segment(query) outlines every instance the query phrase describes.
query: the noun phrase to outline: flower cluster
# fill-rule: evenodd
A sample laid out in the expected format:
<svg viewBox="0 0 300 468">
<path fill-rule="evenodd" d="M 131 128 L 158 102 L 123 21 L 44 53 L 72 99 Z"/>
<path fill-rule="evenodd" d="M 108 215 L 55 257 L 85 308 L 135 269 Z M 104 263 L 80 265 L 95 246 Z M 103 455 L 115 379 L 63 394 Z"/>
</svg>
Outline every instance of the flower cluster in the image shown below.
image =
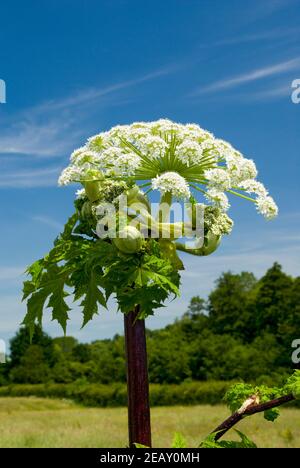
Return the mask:
<svg viewBox="0 0 300 468">
<path fill-rule="evenodd" d="M 221 209 L 214 207 L 210 206 L 206 206 L 204 213 L 204 228 L 205 232 L 211 232 L 216 236 L 227 235 L 231 233 L 234 224 L 231 218 L 225 213 Z"/>
<path fill-rule="evenodd" d="M 175 197 L 181 199 L 185 199 L 190 197 L 190 191 L 187 183 L 185 179 L 176 172 L 166 172 L 156 177 L 152 181 L 152 188 L 155 190 L 159 190 L 163 195 L 167 193 L 171 193 Z"/>
<path fill-rule="evenodd" d="M 278 208 L 263 185 L 257 181 L 257 170 L 254 162 L 250 159 L 245 158 L 242 154 L 225 141 L 215 138 L 214 135 L 195 124 L 179 124 L 166 119 L 161 119 L 153 122 L 136 122 L 130 125 L 117 125 L 110 130 L 90 137 L 85 145 L 72 153 L 70 164 L 60 176 L 59 183 L 63 185 L 75 182 L 81 182 L 84 186 L 87 181 L 100 181 L 108 178 L 112 180 L 129 180 L 137 185 L 141 183 L 150 190 L 159 190 L 163 196 L 167 192 L 179 199 L 185 199 L 200 192 L 212 204 L 225 212 L 230 208 L 228 193 L 236 195 L 254 202 L 258 211 L 268 219 L 275 217 L 278 212 Z"/>
</svg>

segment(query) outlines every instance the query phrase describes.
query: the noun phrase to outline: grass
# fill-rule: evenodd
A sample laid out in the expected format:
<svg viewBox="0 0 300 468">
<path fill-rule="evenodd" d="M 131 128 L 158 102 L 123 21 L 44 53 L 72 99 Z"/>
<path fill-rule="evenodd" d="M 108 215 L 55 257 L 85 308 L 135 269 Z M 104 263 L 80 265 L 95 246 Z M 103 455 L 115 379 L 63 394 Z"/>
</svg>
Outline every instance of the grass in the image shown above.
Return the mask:
<svg viewBox="0 0 300 468">
<path fill-rule="evenodd" d="M 0 447 L 92 447 L 125 447 L 127 439 L 127 412 L 125 408 L 83 408 L 70 401 L 62 400 L 43 399 L 32 397 L 28 398 L 0 398 Z M 223 406 L 204 406 L 174 407 L 156 407 L 152 409 L 152 419 L 153 443 L 154 447 L 169 447 L 175 432 L 181 432 L 185 437 L 190 447 L 196 447 L 202 439 L 224 419 L 228 416 L 228 410 Z M 300 447 L 300 410 L 289 408 L 284 408 L 278 422 L 272 423 L 264 421 L 262 415 L 256 415 L 241 422 L 237 427 L 257 443 L 258 447 L 288 448 Z M 230 432 L 230 438 L 235 438 L 235 432 Z"/>
</svg>

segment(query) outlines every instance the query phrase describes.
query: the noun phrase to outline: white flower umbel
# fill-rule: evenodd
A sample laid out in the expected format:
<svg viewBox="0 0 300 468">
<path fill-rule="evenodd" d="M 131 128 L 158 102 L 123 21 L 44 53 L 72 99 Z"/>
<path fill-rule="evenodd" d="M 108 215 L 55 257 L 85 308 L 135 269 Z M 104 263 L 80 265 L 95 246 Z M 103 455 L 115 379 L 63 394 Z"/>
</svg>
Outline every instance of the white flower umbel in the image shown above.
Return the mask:
<svg viewBox="0 0 300 468">
<path fill-rule="evenodd" d="M 190 191 L 187 183 L 184 178 L 177 173 L 173 172 L 166 172 L 157 177 L 152 180 L 152 188 L 155 190 L 159 190 L 163 195 L 166 193 L 171 193 L 175 197 L 181 199 L 186 199 L 190 197 Z"/>
<path fill-rule="evenodd" d="M 225 193 L 221 191 L 216 188 L 210 188 L 206 193 L 206 197 L 209 201 L 213 202 L 216 206 L 220 207 L 221 210 L 225 212 L 226 210 L 227 212 L 230 207 L 230 206 L 228 198 Z"/>
<path fill-rule="evenodd" d="M 278 208 L 272 197 L 268 196 L 264 197 L 259 197 L 256 202 L 257 204 L 257 209 L 266 219 L 270 220 L 274 218 L 278 215 Z"/>
<path fill-rule="evenodd" d="M 252 179 L 248 179 L 246 180 L 245 180 L 239 184 L 239 188 L 243 189 L 244 190 L 248 193 L 257 195 L 261 197 L 265 197 L 269 194 L 267 190 L 262 183 Z"/>
<path fill-rule="evenodd" d="M 118 125 L 106 131 L 89 138 L 85 145 L 72 153 L 69 167 L 65 169 L 59 179 L 61 186 L 74 182 L 80 182 L 84 185 L 91 180 L 100 182 L 106 178 L 140 185 L 148 192 L 157 188 L 163 195 L 167 191 L 178 198 L 184 199 L 193 194 L 194 198 L 198 195 L 207 199 L 211 204 L 221 208 L 224 212 L 230 207 L 227 194 L 232 194 L 256 203 L 259 212 L 269 219 L 278 212 L 275 202 L 269 197 L 266 189 L 257 179 L 257 171 L 254 161 L 246 158 L 229 143 L 223 140 L 215 138 L 213 134 L 205 130 L 196 124 L 179 124 L 167 119 L 162 119 L 152 122 L 136 122 L 130 125 Z"/>
<path fill-rule="evenodd" d="M 200 162 L 203 155 L 203 149 L 200 144 L 195 141 L 186 139 L 176 148 L 176 155 L 181 162 L 186 165 L 189 166 L 192 164 L 196 164 Z"/>
<path fill-rule="evenodd" d="M 227 167 L 230 175 L 235 185 L 236 185 L 245 180 L 254 179 L 257 177 L 257 170 L 254 161 L 244 158 L 240 155 L 236 154 L 237 155 L 228 155 L 226 158 Z"/>
<path fill-rule="evenodd" d="M 218 169 L 210 169 L 206 170 L 204 174 L 206 179 L 208 180 L 209 185 L 214 186 L 220 190 L 222 190 L 226 191 L 230 189 L 232 184 L 231 182 L 231 178 L 229 174 L 226 170 L 217 168 Z"/>
</svg>

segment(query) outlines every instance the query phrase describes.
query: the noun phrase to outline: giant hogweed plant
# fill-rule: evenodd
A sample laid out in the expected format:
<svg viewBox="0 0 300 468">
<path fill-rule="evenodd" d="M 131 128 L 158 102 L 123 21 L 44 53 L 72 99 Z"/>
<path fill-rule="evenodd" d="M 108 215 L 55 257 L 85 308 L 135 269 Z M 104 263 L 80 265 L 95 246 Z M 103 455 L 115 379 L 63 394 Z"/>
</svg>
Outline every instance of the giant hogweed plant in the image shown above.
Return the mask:
<svg viewBox="0 0 300 468">
<path fill-rule="evenodd" d="M 233 223 L 227 214 L 230 205 L 227 195 L 235 195 L 253 203 L 257 210 L 268 219 L 276 217 L 278 208 L 263 185 L 256 180 L 257 172 L 254 162 L 245 158 L 227 142 L 217 139 L 210 133 L 194 124 L 181 125 L 164 119 L 154 122 L 117 126 L 108 131 L 89 138 L 86 145 L 72 152 L 70 164 L 62 173 L 59 179 L 59 185 L 81 184 L 75 203 L 75 211 L 66 223 L 64 230 L 55 241 L 53 249 L 43 258 L 36 261 L 27 269 L 30 279 L 24 283 L 24 296 L 27 300 L 28 309 L 24 322 L 32 330 L 36 322 L 41 323 L 45 306 L 52 310 L 52 319 L 57 320 L 65 332 L 71 306 L 66 299 L 71 293 L 76 301 L 81 301 L 84 326 L 98 311 L 99 306 L 105 307 L 110 296 L 115 294 L 120 310 L 126 314 L 138 303 L 141 317 L 149 316 L 172 294 L 179 295 L 179 271 L 183 266 L 175 251 L 180 250 L 201 256 L 213 253 L 219 245 L 223 235 L 231 234 Z M 176 231 L 171 224 L 153 219 L 150 212 L 150 193 L 157 190 L 161 196 L 161 203 L 171 204 L 173 199 L 191 202 L 189 227 L 193 227 L 194 215 L 200 206 L 204 210 L 204 235 L 198 237 L 195 232 L 196 249 L 188 249 L 176 239 Z M 97 225 L 101 224 L 97 214 L 106 203 L 116 204 L 122 194 L 127 196 L 127 213 L 118 214 L 118 220 L 132 222 L 130 207 L 138 204 L 144 223 L 140 222 L 140 230 L 130 225 L 123 227 L 117 238 L 110 238 L 108 228 L 106 237 L 97 235 Z M 156 237 L 143 235 L 143 227 L 148 226 L 149 218 L 156 229 Z M 165 227 L 169 227 L 170 239 L 165 237 Z"/>
<path fill-rule="evenodd" d="M 231 233 L 234 224 L 228 213 L 230 206 L 229 197 L 236 196 L 252 203 L 260 213 L 269 220 L 277 216 L 278 208 L 266 189 L 257 179 L 257 170 L 254 162 L 246 158 L 228 143 L 215 137 L 195 124 L 180 124 L 164 119 L 153 122 L 140 122 L 116 127 L 89 138 L 85 145 L 72 153 L 69 166 L 63 171 L 59 179 L 59 185 L 79 184 L 81 188 L 77 192 L 74 211 L 66 223 L 64 230 L 57 238 L 51 251 L 28 268 L 29 279 L 24 283 L 24 297 L 27 301 L 27 313 L 23 321 L 33 333 L 35 323 L 41 324 L 45 307 L 51 310 L 52 319 L 58 321 L 65 333 L 71 310 L 69 296 L 80 303 L 83 315 L 83 327 L 92 319 L 101 307 L 107 307 L 107 301 L 113 294 L 117 301 L 119 310 L 125 315 L 137 310 L 137 319 L 143 319 L 152 314 L 171 296 L 179 296 L 180 272 L 184 267 L 177 253 L 183 251 L 200 257 L 212 254 L 219 246 L 223 236 Z M 169 216 L 173 201 L 188 205 L 188 219 L 171 222 Z M 157 216 L 151 211 L 152 192 L 160 194 L 160 208 Z M 183 241 L 187 236 L 194 238 L 192 246 Z M 126 205 L 120 203 L 125 197 Z M 199 211 L 202 215 L 199 224 Z"/>
</svg>

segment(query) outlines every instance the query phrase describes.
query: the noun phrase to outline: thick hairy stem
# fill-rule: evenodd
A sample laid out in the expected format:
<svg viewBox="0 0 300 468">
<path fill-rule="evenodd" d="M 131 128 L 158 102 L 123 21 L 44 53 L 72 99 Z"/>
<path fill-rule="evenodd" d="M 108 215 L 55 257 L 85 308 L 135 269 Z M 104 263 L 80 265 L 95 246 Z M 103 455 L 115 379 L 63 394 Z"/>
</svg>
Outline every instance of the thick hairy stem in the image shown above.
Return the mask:
<svg viewBox="0 0 300 468">
<path fill-rule="evenodd" d="M 248 399 L 249 403 L 242 406 L 238 411 L 233 414 L 215 429 L 212 433 L 216 434 L 215 440 L 218 440 L 234 426 L 245 417 L 251 415 L 269 410 L 282 405 L 291 401 L 295 400 L 295 397 L 291 394 L 260 404 L 254 404 L 255 399 Z"/>
<path fill-rule="evenodd" d="M 151 448 L 151 434 L 150 415 L 149 392 L 146 344 L 145 320 L 137 320 L 139 309 L 137 306 L 134 311 L 124 315 L 125 338 L 127 369 L 128 408 L 129 447 L 134 447 L 134 443 L 138 443 Z"/>
</svg>

